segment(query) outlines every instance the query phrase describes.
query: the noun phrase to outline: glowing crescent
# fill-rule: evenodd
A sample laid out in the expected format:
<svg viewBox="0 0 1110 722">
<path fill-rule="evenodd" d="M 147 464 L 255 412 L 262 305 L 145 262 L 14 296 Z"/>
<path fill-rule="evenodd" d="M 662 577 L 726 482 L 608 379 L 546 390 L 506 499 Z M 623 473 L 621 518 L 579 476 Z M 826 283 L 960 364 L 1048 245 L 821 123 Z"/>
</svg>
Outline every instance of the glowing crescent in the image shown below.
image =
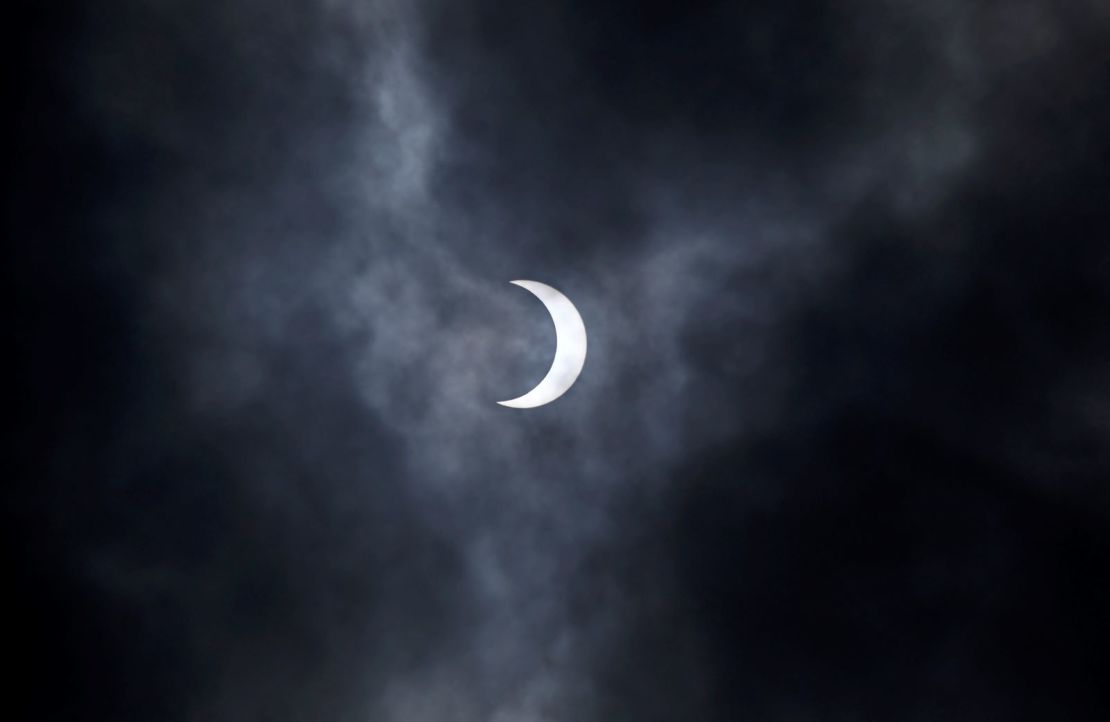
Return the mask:
<svg viewBox="0 0 1110 722">
<path fill-rule="evenodd" d="M 575 307 L 568 298 L 554 288 L 539 282 L 527 280 L 515 280 L 511 283 L 526 289 L 542 301 L 553 319 L 556 332 L 556 349 L 551 368 L 543 379 L 529 392 L 514 399 L 496 402 L 501 405 L 516 408 L 533 408 L 549 403 L 560 397 L 574 384 L 584 365 L 587 348 L 587 339 L 583 320 Z"/>
</svg>

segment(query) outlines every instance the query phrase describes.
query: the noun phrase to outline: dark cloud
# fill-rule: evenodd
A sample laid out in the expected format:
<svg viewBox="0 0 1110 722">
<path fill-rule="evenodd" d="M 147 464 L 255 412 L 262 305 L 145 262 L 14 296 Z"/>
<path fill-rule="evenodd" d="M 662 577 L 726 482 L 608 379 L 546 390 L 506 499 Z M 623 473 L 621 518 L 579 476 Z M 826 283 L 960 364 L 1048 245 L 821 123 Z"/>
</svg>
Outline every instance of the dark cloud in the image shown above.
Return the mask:
<svg viewBox="0 0 1110 722">
<path fill-rule="evenodd" d="M 1079 187 L 1044 191 L 1037 208 L 1022 207 L 1005 191 L 985 211 L 983 198 L 959 196 L 944 212 L 977 221 L 981 242 L 953 257 L 872 207 L 833 234 L 846 245 L 844 271 L 800 304 L 789 322 L 786 407 L 765 432 L 730 438 L 719 450 L 678 465 L 670 474 L 675 484 L 658 509 L 636 509 L 641 531 L 601 554 L 596 567 L 616 575 L 636 593 L 629 623 L 598 669 L 614 692 L 603 699 L 602 718 L 671 719 L 694 708 L 702 719 L 810 715 L 816 718 L 977 719 L 985 715 L 1033 719 L 1059 713 L 1073 719 L 1095 719 L 1106 709 L 1106 693 L 1092 681 L 1106 661 L 1108 587 L 1104 570 L 1110 550 L 1105 481 L 1110 470 L 1103 420 L 1090 415 L 1090 404 L 1103 397 L 1110 340 L 1098 320 L 1110 311 L 1105 252 L 1087 233 L 1110 219 Z M 583 595 L 597 582 L 592 574 L 583 580 Z M 740 408 L 748 394 L 729 397 Z M 1045 232 L 1058 240 L 1045 248 Z"/>
<path fill-rule="evenodd" d="M 8 168 L 6 280 L 14 292 L 15 430 L 5 508 L 19 638 L 18 700 L 37 718 L 494 720 L 631 719 L 1101 719 L 1110 705 L 1094 671 L 1106 665 L 1110 366 L 1106 175 L 1110 17 L 1101 4 L 816 2 L 731 4 L 553 3 L 234 2 L 207 8 L 121 1 L 96 8 L 38 8 L 19 17 L 15 153 Z M 546 280 L 575 299 L 591 336 L 586 371 L 567 397 L 529 413 L 492 403 L 521 393 L 544 372 L 553 348 L 541 307 L 507 280 Z"/>
</svg>

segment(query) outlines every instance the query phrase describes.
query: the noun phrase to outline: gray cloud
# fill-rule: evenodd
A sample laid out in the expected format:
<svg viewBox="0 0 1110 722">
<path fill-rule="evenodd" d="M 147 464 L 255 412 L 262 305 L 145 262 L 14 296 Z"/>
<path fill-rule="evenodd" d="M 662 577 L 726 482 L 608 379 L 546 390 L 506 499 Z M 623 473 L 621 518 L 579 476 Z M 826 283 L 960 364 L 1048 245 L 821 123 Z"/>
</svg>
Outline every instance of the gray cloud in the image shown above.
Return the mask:
<svg viewBox="0 0 1110 722">
<path fill-rule="evenodd" d="M 1107 308 L 1104 255 L 1061 217 L 1082 218 L 1096 237 L 1108 224 L 1087 190 L 1108 105 L 1095 97 L 1107 17 L 1100 4 L 816 2 L 670 8 L 614 3 L 551 4 L 328 1 L 277 7 L 245 0 L 211 8 L 120 1 L 47 35 L 68 57 L 42 71 L 49 100 L 65 109 L 28 142 L 17 167 L 38 167 L 58 143 L 73 162 L 61 178 L 32 176 L 13 227 L 28 234 L 52 214 L 64 219 L 43 232 L 58 248 L 23 262 L 63 296 L 35 295 L 36 329 L 20 352 L 31 378 L 28 406 L 54 409 L 27 436 L 41 442 L 20 459 L 28 486 L 27 576 L 44 584 L 35 624 L 56 636 L 72 692 L 56 710 L 83 718 L 453 720 L 976 718 L 1020 715 L 1030 678 L 1044 679 L 1077 720 L 1106 700 L 1022 657 L 994 676 L 979 671 L 1008 655 L 1005 637 L 1029 614 L 1075 612 L 1098 635 L 1096 593 L 1081 583 L 1022 608 L 994 600 L 986 578 L 1017 597 L 1019 567 L 1044 584 L 1060 583 L 1044 545 L 1105 550 L 1104 421 L 1106 334 L 1086 319 Z M 579 305 L 591 339 L 585 373 L 564 400 L 527 413 L 496 406 L 542 377 L 554 345 L 542 307 L 508 282 L 516 277 L 551 282 Z M 1078 676 L 1090 666 L 1067 629 L 1038 652 Z M 106 668 L 88 662 L 89 650 L 111 650 Z"/>
</svg>

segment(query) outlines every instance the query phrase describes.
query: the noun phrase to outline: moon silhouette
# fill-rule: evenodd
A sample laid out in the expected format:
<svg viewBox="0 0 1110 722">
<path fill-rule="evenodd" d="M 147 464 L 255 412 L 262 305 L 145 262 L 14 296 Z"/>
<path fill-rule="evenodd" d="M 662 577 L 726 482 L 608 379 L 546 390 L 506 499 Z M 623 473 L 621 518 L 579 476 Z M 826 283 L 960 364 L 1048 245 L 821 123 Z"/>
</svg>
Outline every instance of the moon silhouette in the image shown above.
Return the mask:
<svg viewBox="0 0 1110 722">
<path fill-rule="evenodd" d="M 513 280 L 512 284 L 522 287 L 536 296 L 545 305 L 553 320 L 556 332 L 556 350 L 551 367 L 545 376 L 531 391 L 514 399 L 496 402 L 503 406 L 515 408 L 534 408 L 551 402 L 563 395 L 575 382 L 584 365 L 587 348 L 587 339 L 583 320 L 575 307 L 567 297 L 557 290 L 543 283 L 527 280 Z"/>
</svg>

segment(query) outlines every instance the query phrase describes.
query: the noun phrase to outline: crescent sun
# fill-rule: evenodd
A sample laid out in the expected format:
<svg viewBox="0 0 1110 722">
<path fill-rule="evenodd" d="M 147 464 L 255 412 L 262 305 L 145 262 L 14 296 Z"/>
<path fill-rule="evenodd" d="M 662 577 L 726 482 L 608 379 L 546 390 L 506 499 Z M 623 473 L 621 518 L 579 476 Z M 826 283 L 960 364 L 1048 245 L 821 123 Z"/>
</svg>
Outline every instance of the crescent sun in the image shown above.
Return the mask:
<svg viewBox="0 0 1110 722">
<path fill-rule="evenodd" d="M 522 287 L 536 296 L 546 307 L 554 322 L 556 334 L 556 350 L 551 367 L 545 376 L 531 391 L 514 399 L 496 402 L 501 405 L 514 408 L 533 408 L 549 403 L 560 397 L 574 384 L 584 365 L 587 348 L 587 339 L 584 323 L 576 308 L 567 297 L 557 290 L 543 283 L 527 280 L 513 280 L 512 284 Z"/>
</svg>

